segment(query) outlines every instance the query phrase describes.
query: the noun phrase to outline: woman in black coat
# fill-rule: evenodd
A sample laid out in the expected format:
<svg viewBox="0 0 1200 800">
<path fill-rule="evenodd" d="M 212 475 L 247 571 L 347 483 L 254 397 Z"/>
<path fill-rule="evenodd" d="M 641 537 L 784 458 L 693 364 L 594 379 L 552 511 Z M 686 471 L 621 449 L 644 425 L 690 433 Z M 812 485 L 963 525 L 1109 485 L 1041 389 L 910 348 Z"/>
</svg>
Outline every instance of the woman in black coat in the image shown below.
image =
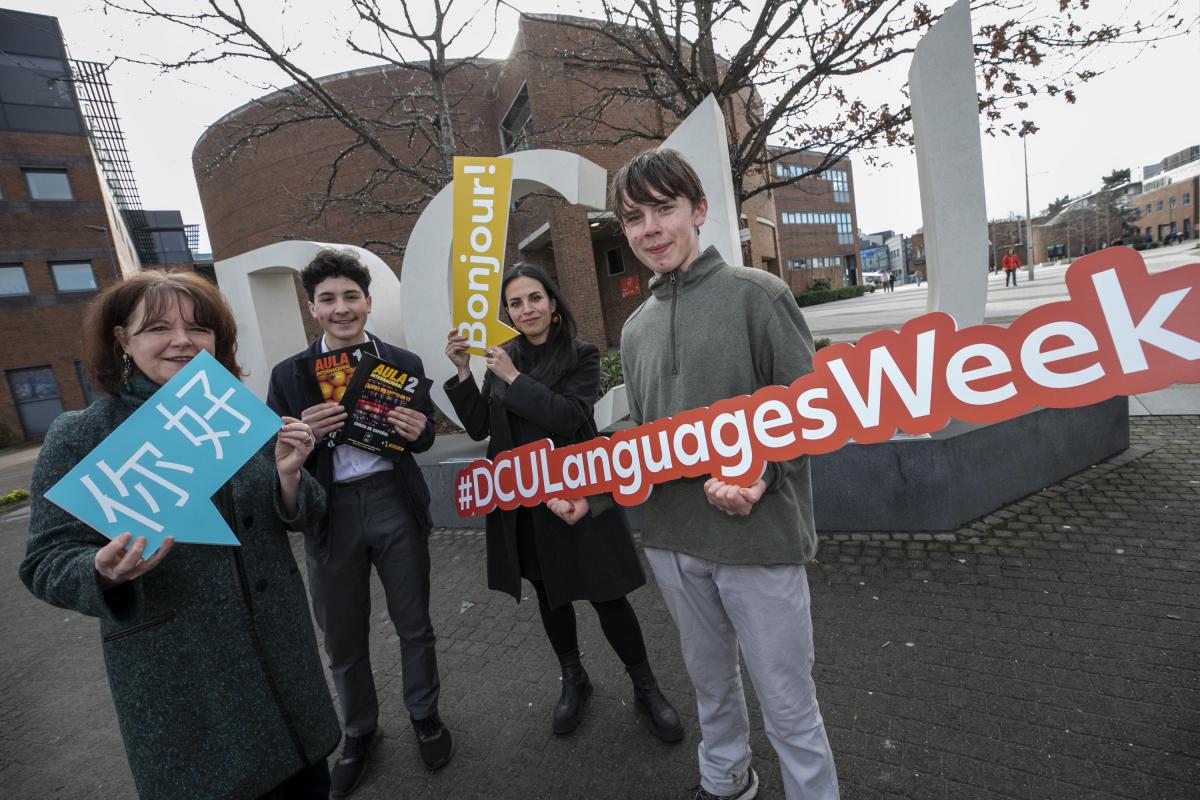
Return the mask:
<svg viewBox="0 0 1200 800">
<path fill-rule="evenodd" d="M 593 686 L 580 661 L 573 600 L 589 600 L 598 614 L 604 634 L 632 678 L 636 703 L 648 712 L 656 735 L 665 741 L 680 741 L 684 732 L 677 713 L 661 693 L 649 665 L 640 626 L 626 595 L 646 583 L 623 511 L 617 506 L 570 527 L 543 506 L 491 511 L 486 522 L 489 588 L 506 592 L 520 601 L 522 577 L 534 585 L 544 628 L 563 668 L 562 693 L 553 715 L 553 730 L 557 735 L 574 731 Z M 575 323 L 554 282 L 539 267 L 519 264 L 506 273 L 500 290 L 509 316 L 520 335 L 502 347 L 487 348 L 487 372 L 481 391 L 470 372 L 466 338 L 451 330 L 445 352 L 459 372 L 445 384 L 446 392 L 468 434 L 477 441 L 491 436 L 487 456 L 547 438 L 559 447 L 586 441 L 597 434 L 591 411 L 599 390 L 600 362 L 597 347 L 575 340 Z"/>
</svg>

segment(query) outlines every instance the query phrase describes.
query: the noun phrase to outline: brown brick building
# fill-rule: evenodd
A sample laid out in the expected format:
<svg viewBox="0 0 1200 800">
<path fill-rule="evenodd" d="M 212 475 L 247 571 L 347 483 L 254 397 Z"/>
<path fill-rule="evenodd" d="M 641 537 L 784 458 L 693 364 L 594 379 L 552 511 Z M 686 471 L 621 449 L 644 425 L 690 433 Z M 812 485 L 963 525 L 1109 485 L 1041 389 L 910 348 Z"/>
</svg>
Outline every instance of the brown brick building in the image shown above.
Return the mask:
<svg viewBox="0 0 1200 800">
<path fill-rule="evenodd" d="M 102 288 L 145 265 L 185 265 L 192 261 L 179 211 L 142 210 L 102 64 L 69 60 L 56 18 L 0 9 L 0 167 L 0 333 L 4 342 L 0 362 L 5 377 L 0 388 L 0 424 L 15 441 L 38 441 L 59 412 L 82 408 L 93 399 L 81 363 L 81 332 L 87 304 Z"/>
<path fill-rule="evenodd" d="M 67 58 L 57 20 L 50 17 L 0 10 L 0 48 L 7 56 L 0 68 L 0 335 L 4 343 L 0 364 L 6 378 L 0 389 L 0 422 L 18 441 L 39 439 L 58 412 L 85 407 L 91 394 L 80 367 L 81 325 L 86 303 L 119 274 L 108 231 L 116 229 L 68 71 Z"/>
<path fill-rule="evenodd" d="M 392 246 L 405 244 L 417 215 L 363 213 L 362 207 L 332 206 L 317 218 L 312 212 L 314 197 L 324 191 L 332 162 L 353 141 L 345 129 L 332 121 L 305 122 L 245 144 L 234 157 L 212 167 L 214 158 L 239 140 L 248 123 L 279 113 L 280 95 L 257 99 L 218 120 L 195 145 L 193 161 L 216 261 L 285 239 L 306 239 L 356 244 L 375 250 L 399 274 L 402 258 Z M 523 14 L 510 60 L 478 62 L 470 69 L 451 72 L 448 82 L 456 134 L 463 140 L 459 153 L 494 156 L 521 149 L 546 148 L 576 151 L 612 173 L 635 154 L 658 143 L 652 139 L 633 139 L 616 144 L 601 141 L 578 120 L 580 110 L 596 97 L 583 83 L 616 82 L 635 78 L 615 70 L 605 75 L 584 68 L 572 54 L 604 46 L 582 19 Z M 520 260 L 541 264 L 555 276 L 579 319 L 580 337 L 605 349 L 617 346 L 623 321 L 648 294 L 649 271 L 638 263 L 610 215 L 567 204 L 558 197 L 534 195 L 520 201 L 510 219 L 507 264 Z M 415 87 L 411 73 L 375 67 L 320 78 L 323 88 L 352 108 L 362 108 Z M 743 253 L 745 263 L 778 273 L 774 202 L 765 192 L 744 204 L 742 226 L 751 232 Z M 669 134 L 679 122 L 661 109 L 630 102 L 608 108 L 604 120 L 617 128 L 636 119 L 660 137 Z M 361 154 L 341 162 L 333 191 L 352 191 L 380 163 L 374 155 Z M 376 194 L 398 204 L 428 192 L 409 180 L 398 178 Z M 422 154 L 396 134 L 387 141 L 394 153 L 417 160 Z M 741 118 L 738 108 L 726 108 L 727 121 Z"/>
<path fill-rule="evenodd" d="M 834 166 L 812 176 L 775 190 L 774 197 L 777 215 L 780 257 L 784 278 L 796 293 L 807 290 L 818 277 L 828 280 L 832 288 L 861 283 L 858 260 L 858 229 L 854 198 L 853 170 L 849 159 L 843 159 Z M 775 161 L 774 170 L 778 177 L 802 174 L 822 164 L 824 155 L 813 152 L 800 152 Z"/>
<path fill-rule="evenodd" d="M 1200 177 L 1194 175 L 1167 184 L 1135 196 L 1131 201 L 1139 215 L 1134 223 L 1139 229 L 1141 241 L 1162 243 L 1174 232 L 1178 232 L 1185 238 L 1192 239 L 1200 228 L 1200 220 L 1198 200 L 1200 193 Z"/>
</svg>

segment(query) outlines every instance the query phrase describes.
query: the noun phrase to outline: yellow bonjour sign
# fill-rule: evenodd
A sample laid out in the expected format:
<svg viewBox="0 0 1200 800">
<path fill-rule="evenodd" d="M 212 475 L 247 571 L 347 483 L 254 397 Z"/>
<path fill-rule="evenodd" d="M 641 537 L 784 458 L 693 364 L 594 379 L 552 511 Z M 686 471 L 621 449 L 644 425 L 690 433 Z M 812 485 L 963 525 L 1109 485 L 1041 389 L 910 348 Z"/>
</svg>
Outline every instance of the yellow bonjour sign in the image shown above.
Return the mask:
<svg viewBox="0 0 1200 800">
<path fill-rule="evenodd" d="M 501 301 L 500 292 L 507 232 L 512 169 L 512 162 L 509 158 L 454 157 L 452 271 L 453 323 L 459 334 L 468 340 L 470 354 L 483 355 L 486 347 L 499 345 L 515 337 L 517 332 L 499 320 Z"/>
</svg>

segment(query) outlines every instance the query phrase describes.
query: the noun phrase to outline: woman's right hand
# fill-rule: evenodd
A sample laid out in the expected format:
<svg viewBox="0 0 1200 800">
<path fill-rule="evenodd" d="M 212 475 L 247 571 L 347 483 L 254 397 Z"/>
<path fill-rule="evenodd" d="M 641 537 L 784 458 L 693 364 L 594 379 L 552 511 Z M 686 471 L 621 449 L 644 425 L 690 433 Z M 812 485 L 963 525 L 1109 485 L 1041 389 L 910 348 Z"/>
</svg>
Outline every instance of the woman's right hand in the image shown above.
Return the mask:
<svg viewBox="0 0 1200 800">
<path fill-rule="evenodd" d="M 94 562 L 98 580 L 102 588 L 106 590 L 139 577 L 157 566 L 171 549 L 174 541 L 173 537 L 167 537 L 150 559 L 142 560 L 141 556 L 145 548 L 146 540 L 145 536 L 140 536 L 130 545 L 132 535 L 126 531 L 97 551 Z"/>
<path fill-rule="evenodd" d="M 467 338 L 458 333 L 457 329 L 452 329 L 447 336 L 447 344 L 445 348 L 445 352 L 448 358 L 458 370 L 458 377 L 460 381 L 465 380 L 470 373 L 469 363 L 470 355 L 467 349 L 469 345 Z"/>
</svg>

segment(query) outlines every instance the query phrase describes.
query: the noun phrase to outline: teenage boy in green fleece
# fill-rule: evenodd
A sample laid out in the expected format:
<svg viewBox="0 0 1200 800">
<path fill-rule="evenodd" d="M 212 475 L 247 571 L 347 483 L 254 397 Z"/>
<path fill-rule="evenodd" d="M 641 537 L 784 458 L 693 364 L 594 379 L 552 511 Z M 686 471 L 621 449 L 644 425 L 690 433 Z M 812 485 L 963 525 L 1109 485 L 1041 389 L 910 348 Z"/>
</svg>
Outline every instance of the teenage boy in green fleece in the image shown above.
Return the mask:
<svg viewBox="0 0 1200 800">
<path fill-rule="evenodd" d="M 768 465 L 761 479 L 745 489 L 714 479 L 683 479 L 657 486 L 646 501 L 642 539 L 649 564 L 679 631 L 684 659 L 696 692 L 702 739 L 698 749 L 701 783 L 690 793 L 691 800 L 750 799 L 758 794 L 758 778 L 751 766 L 748 713 L 739 670 L 739 644 L 762 707 L 765 730 L 779 758 L 787 800 L 832 800 L 839 796 L 836 772 L 810 674 L 814 658 L 806 564 L 816 554 L 817 542 L 813 520 L 809 461 L 805 457 Z M 727 265 L 715 248 L 699 251 L 699 230 L 707 215 L 707 201 L 695 171 L 676 150 L 658 149 L 639 154 L 615 175 L 609 199 L 634 253 L 656 275 L 649 283 L 652 294 L 629 318 L 622 331 L 621 353 L 632 422 L 642 424 L 776 384 L 787 385 L 812 369 L 812 336 L 787 285 L 764 271 Z M 554 499 L 548 507 L 569 522 L 588 514 L 589 501 Z M 591 498 L 597 508 L 612 500 Z"/>
</svg>

